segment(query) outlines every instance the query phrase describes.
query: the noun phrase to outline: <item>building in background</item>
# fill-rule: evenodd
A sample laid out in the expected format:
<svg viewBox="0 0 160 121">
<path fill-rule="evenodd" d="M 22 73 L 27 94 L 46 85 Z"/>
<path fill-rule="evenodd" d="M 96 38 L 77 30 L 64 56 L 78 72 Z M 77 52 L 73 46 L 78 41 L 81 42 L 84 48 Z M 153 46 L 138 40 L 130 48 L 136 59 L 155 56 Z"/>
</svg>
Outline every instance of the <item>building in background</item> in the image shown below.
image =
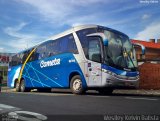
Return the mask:
<svg viewBox="0 0 160 121">
<path fill-rule="evenodd" d="M 3 80 L 6 81 L 7 79 L 7 75 L 9 62 L 11 59 L 11 55 L 12 57 L 13 53 L 0 53 L 0 72 L 3 77 Z"/>
<path fill-rule="evenodd" d="M 141 46 L 135 46 L 136 54 L 138 62 L 144 62 L 148 61 L 152 62 L 150 61 L 158 62 L 159 64 L 160 60 L 160 39 L 157 39 L 157 41 L 154 39 L 150 39 L 150 41 L 135 40 L 131 40 L 133 44 L 134 43 L 137 43 L 142 45 L 145 46 L 146 50 L 145 48 L 145 55 L 142 55 L 142 51 L 140 47 Z"/>
<path fill-rule="evenodd" d="M 132 40 L 131 39 L 132 43 L 137 43 L 141 45 L 145 46 L 145 55 L 142 55 L 142 51 L 140 46 L 135 46 L 136 54 L 139 66 L 138 68 L 140 73 L 140 79 L 139 88 L 142 89 L 160 89 L 160 40 L 159 38 L 156 42 L 155 39 L 149 39 L 151 40 L 147 42 L 147 41 L 136 40 Z"/>
</svg>

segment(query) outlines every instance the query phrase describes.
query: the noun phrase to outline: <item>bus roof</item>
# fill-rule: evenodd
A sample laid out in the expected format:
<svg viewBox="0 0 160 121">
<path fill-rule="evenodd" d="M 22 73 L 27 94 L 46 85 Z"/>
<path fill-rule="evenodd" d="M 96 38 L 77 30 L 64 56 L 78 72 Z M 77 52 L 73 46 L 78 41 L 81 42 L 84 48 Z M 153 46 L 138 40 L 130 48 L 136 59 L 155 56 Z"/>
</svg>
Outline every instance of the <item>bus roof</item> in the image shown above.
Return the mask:
<svg viewBox="0 0 160 121">
<path fill-rule="evenodd" d="M 113 32 L 119 34 L 121 34 L 128 37 L 127 35 L 117 30 L 113 29 L 103 26 L 90 24 L 91 25 L 81 25 L 73 27 L 72 28 L 61 33 L 53 36 L 46 40 L 54 40 L 66 35 L 72 33 L 74 31 L 78 31 L 84 29 L 91 28 L 95 28 L 99 27 L 97 28 L 102 28 Z M 45 42 L 44 40 L 42 43 Z"/>
</svg>

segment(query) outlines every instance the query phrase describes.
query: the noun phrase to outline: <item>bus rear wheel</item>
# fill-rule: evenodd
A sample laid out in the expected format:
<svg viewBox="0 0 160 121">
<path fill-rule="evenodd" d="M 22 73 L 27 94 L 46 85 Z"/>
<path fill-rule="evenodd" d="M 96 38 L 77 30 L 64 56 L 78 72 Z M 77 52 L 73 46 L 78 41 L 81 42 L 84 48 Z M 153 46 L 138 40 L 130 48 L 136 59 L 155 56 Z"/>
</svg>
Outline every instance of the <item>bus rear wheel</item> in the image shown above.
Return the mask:
<svg viewBox="0 0 160 121">
<path fill-rule="evenodd" d="M 20 92 L 20 85 L 18 79 L 15 84 L 15 88 L 16 92 Z"/>
<path fill-rule="evenodd" d="M 85 91 L 83 87 L 81 77 L 78 75 L 74 76 L 73 76 L 70 82 L 70 88 L 73 94 L 83 94 Z"/>
<path fill-rule="evenodd" d="M 31 90 L 27 88 L 26 88 L 24 79 L 22 79 L 20 83 L 20 91 L 23 92 L 29 92 Z"/>
</svg>

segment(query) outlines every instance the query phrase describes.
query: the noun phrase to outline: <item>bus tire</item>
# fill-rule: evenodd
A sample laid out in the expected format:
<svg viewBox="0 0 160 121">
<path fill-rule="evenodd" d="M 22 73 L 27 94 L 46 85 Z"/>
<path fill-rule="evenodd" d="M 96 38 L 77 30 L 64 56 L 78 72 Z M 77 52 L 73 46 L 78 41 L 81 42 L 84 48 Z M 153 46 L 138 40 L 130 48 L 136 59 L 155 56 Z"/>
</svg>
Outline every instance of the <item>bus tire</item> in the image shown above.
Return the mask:
<svg viewBox="0 0 160 121">
<path fill-rule="evenodd" d="M 85 91 L 82 85 L 82 81 L 80 75 L 76 75 L 74 76 L 73 76 L 70 82 L 70 88 L 73 94 L 78 94 L 76 95 L 80 94 L 83 94 Z"/>
<path fill-rule="evenodd" d="M 29 92 L 30 90 L 30 89 L 25 87 L 25 80 L 23 78 L 20 83 L 20 91 L 23 92 Z"/>
<path fill-rule="evenodd" d="M 15 83 L 15 88 L 16 92 L 20 92 L 20 85 L 18 79 Z"/>
<path fill-rule="evenodd" d="M 100 95 L 112 95 L 113 89 L 99 89 L 98 91 Z"/>
</svg>

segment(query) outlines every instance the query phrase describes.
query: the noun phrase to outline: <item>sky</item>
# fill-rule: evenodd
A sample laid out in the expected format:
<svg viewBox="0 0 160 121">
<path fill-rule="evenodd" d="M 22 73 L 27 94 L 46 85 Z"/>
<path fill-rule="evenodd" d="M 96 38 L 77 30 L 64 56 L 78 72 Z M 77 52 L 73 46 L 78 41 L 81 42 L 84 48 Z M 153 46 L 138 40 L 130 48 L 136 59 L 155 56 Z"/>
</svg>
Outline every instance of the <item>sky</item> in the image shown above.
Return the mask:
<svg viewBox="0 0 160 121">
<path fill-rule="evenodd" d="M 85 24 L 96 24 L 112 28 L 120 31 L 128 35 L 132 39 L 136 39 L 148 41 L 151 38 L 156 38 L 154 39 L 160 38 L 160 0 L 0 0 L 0 52 L 8 52 L 15 53 L 37 44 L 38 43 L 52 36 L 62 32 L 74 26 Z"/>
</svg>

